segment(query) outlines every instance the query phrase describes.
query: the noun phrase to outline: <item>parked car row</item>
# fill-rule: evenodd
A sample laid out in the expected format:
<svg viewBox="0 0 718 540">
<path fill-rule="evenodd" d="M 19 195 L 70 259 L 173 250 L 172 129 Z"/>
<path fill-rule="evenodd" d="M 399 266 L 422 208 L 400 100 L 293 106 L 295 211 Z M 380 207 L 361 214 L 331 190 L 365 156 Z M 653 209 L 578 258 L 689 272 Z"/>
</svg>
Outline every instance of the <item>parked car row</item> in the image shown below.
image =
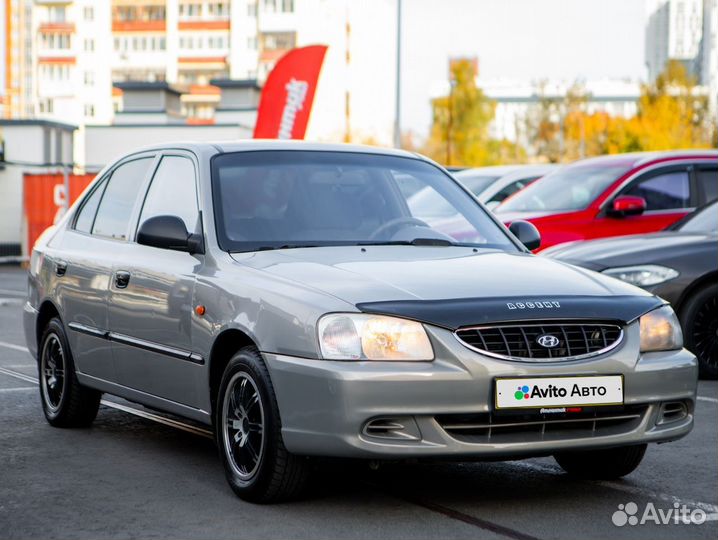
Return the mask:
<svg viewBox="0 0 718 540">
<path fill-rule="evenodd" d="M 586 159 L 553 171 L 514 190 L 497 203 L 492 204 L 493 198 L 479 195 L 488 192 L 498 193 L 508 185 L 511 174 L 528 173 L 533 167 L 468 169 L 455 175 L 508 226 L 516 220 L 530 221 L 541 232 L 540 254 L 603 273 L 644 288 L 671 302 L 679 315 L 687 347 L 699 357 L 701 376 L 718 379 L 718 248 L 717 239 L 718 210 L 715 201 L 718 196 L 718 153 L 712 150 L 624 154 Z M 470 183 L 488 177 L 491 170 L 504 176 L 483 183 L 479 194 Z"/>
</svg>

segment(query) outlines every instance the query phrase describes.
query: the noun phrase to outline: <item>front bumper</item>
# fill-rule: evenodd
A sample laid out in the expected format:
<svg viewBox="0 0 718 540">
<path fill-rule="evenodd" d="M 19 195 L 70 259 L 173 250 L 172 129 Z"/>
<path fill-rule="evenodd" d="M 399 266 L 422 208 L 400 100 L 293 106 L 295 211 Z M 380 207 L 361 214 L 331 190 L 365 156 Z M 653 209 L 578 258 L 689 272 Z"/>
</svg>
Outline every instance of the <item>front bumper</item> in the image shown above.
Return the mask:
<svg viewBox="0 0 718 540">
<path fill-rule="evenodd" d="M 674 440 L 684 436 L 692 429 L 697 380 L 697 364 L 694 356 L 686 350 L 639 354 L 639 332 L 637 323 L 628 327 L 622 345 L 605 355 L 583 361 L 532 364 L 488 358 L 461 346 L 450 331 L 427 327 L 437 358 L 432 362 L 340 362 L 308 359 L 264 353 L 275 390 L 282 420 L 282 432 L 286 448 L 296 454 L 383 459 L 437 457 L 458 459 L 516 457 L 550 454 L 559 451 L 617 446 Z M 445 419 L 472 416 L 491 419 L 493 384 L 495 377 L 510 377 L 566 375 L 602 375 L 623 373 L 625 412 L 632 412 L 632 418 L 623 422 L 589 423 L 577 429 L 552 429 L 533 423 L 505 430 L 501 429 L 458 432 L 448 428 Z M 369 429 L 367 423 L 373 420 L 403 425 L 400 435 L 395 437 L 376 436 L 377 431 Z M 666 405 L 683 404 L 685 411 L 666 420 Z"/>
</svg>

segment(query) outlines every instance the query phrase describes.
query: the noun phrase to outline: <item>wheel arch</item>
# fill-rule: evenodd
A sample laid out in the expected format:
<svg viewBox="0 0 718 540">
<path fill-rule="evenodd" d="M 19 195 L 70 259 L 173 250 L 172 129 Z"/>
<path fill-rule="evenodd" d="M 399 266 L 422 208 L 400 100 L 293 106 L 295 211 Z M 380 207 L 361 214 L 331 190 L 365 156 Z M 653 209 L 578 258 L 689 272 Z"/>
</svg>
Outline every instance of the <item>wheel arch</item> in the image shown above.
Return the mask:
<svg viewBox="0 0 718 540">
<path fill-rule="evenodd" d="M 680 314 L 687 300 L 691 298 L 696 292 L 708 285 L 718 283 L 718 271 L 710 271 L 693 282 L 684 290 L 675 306 L 676 313 Z"/>
<path fill-rule="evenodd" d="M 209 361 L 209 386 L 211 409 L 211 417 L 214 422 L 214 416 L 217 398 L 217 394 L 224 371 L 232 356 L 243 347 L 252 346 L 259 348 L 255 340 L 246 332 L 238 328 L 227 328 L 219 333 L 215 339 L 210 352 Z"/>
<path fill-rule="evenodd" d="M 59 310 L 55 304 L 50 299 L 45 299 L 40 305 L 36 319 L 35 330 L 36 340 L 38 351 L 38 357 L 39 354 L 42 336 L 45 328 L 51 319 L 57 318 L 62 322 Z"/>
</svg>

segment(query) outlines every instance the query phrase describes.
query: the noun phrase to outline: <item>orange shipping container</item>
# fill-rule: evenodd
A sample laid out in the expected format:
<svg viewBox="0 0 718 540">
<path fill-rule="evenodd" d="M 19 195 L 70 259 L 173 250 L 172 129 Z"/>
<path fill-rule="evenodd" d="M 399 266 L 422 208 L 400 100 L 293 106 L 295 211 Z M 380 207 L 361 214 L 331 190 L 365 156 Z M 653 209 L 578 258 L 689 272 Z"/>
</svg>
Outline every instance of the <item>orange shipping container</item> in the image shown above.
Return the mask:
<svg viewBox="0 0 718 540">
<path fill-rule="evenodd" d="M 23 180 L 23 196 L 24 212 L 27 225 L 27 241 L 28 251 L 31 251 L 32 247 L 37 239 L 44 230 L 54 224 L 56 220 L 62 213 L 64 197 L 64 182 L 62 174 L 25 174 Z M 96 175 L 87 174 L 83 175 L 70 175 L 70 205 L 74 202 L 94 178 Z"/>
</svg>

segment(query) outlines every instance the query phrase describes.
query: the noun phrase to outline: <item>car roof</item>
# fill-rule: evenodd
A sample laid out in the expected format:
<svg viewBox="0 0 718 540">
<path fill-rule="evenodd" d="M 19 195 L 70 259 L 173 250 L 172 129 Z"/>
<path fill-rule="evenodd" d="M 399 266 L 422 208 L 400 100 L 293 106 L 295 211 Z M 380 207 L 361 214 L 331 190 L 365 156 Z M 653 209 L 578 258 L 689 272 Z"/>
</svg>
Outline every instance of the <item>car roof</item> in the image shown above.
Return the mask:
<svg viewBox="0 0 718 540">
<path fill-rule="evenodd" d="M 455 178 L 470 178 L 484 176 L 494 176 L 499 177 L 522 168 L 527 167 L 527 165 L 501 165 L 499 166 L 491 166 L 479 167 L 467 169 L 454 173 Z"/>
<path fill-rule="evenodd" d="M 186 141 L 169 142 L 147 146 L 139 149 L 136 152 L 171 149 L 183 149 L 200 152 L 207 151 L 226 153 L 248 151 L 288 150 L 347 152 L 397 156 L 418 159 L 426 159 L 417 154 L 403 150 L 390 148 L 354 144 L 334 143 L 323 143 L 294 140 L 246 139 L 247 140 L 213 141 L 208 142 Z"/>
<path fill-rule="evenodd" d="M 697 149 L 693 150 L 656 151 L 648 152 L 636 152 L 620 154 L 615 154 L 599 156 L 576 161 L 568 166 L 578 166 L 594 164 L 599 165 L 624 165 L 630 167 L 638 167 L 653 162 L 669 159 L 692 158 L 718 158 L 718 151 L 714 150 L 704 150 Z"/>
</svg>

